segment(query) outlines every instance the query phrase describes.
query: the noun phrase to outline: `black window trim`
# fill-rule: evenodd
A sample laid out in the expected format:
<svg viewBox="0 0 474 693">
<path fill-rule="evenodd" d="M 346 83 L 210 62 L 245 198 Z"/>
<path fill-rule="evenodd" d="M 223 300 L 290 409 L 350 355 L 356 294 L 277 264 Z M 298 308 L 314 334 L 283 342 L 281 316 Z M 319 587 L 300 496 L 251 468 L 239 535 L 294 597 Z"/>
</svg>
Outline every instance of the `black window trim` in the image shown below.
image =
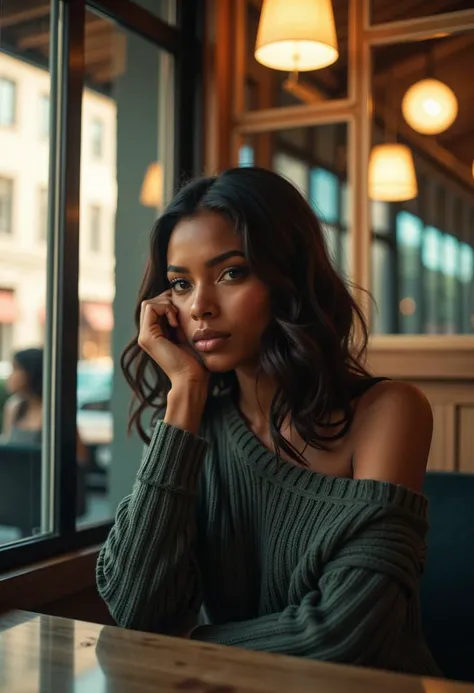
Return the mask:
<svg viewBox="0 0 474 693">
<path fill-rule="evenodd" d="M 175 167 L 174 172 L 175 188 L 185 179 L 202 171 L 202 116 L 201 109 L 203 0 L 177 0 L 177 26 L 170 25 L 130 0 L 51 0 L 50 73 L 50 132 L 57 135 L 50 138 L 50 170 L 48 190 L 48 257 L 58 259 L 49 265 L 47 283 L 47 305 L 54 308 L 47 311 L 46 330 L 45 369 L 51 373 L 51 386 L 46 388 L 45 398 L 52 406 L 45 408 L 45 431 L 52 431 L 43 441 L 43 483 L 54 498 L 53 509 L 56 533 L 39 535 L 10 544 L 0 546 L 0 573 L 12 570 L 71 551 L 102 543 L 111 527 L 111 521 L 76 529 L 75 509 L 76 505 L 76 386 L 78 350 L 79 308 L 78 290 L 79 268 L 79 220 L 75 212 L 79 207 L 82 92 L 84 83 L 84 31 L 86 10 L 96 11 L 146 39 L 175 57 Z"/>
</svg>

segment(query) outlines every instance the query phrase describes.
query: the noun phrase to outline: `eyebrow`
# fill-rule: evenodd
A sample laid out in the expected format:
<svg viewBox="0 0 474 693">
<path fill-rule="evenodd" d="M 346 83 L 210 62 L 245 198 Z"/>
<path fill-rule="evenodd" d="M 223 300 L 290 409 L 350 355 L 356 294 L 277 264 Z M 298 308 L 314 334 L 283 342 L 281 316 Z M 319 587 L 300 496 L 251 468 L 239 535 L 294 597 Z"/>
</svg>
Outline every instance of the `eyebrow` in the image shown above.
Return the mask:
<svg viewBox="0 0 474 693">
<path fill-rule="evenodd" d="M 211 268 L 216 266 L 228 259 L 232 257 L 241 257 L 245 259 L 245 255 L 243 252 L 236 250 L 230 250 L 205 262 L 205 267 Z M 168 265 L 167 270 L 168 272 L 181 273 L 189 273 L 189 269 L 183 266 L 172 265 Z"/>
</svg>

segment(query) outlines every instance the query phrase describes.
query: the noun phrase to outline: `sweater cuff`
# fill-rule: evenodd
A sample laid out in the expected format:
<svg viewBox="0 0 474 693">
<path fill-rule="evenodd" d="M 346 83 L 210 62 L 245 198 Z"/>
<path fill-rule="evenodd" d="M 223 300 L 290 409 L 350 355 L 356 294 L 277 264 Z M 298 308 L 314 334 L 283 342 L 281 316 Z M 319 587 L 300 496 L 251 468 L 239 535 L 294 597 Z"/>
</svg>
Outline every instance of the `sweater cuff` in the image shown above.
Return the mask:
<svg viewBox="0 0 474 693">
<path fill-rule="evenodd" d="M 155 485 L 172 487 L 192 493 L 196 492 L 197 487 L 207 447 L 207 441 L 188 432 L 170 425 L 162 421 L 158 421 L 151 440 L 137 474 L 138 481 L 145 483 Z"/>
</svg>

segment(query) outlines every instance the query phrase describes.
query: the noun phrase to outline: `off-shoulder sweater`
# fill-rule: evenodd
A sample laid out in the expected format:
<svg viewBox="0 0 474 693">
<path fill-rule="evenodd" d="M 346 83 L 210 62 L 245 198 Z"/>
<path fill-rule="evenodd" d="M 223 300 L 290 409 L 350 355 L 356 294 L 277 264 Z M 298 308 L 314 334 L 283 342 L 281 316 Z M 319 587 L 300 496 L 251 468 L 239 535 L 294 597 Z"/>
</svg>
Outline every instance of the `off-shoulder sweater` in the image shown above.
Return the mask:
<svg viewBox="0 0 474 693">
<path fill-rule="evenodd" d="M 99 557 L 97 567 L 97 586 L 115 621 L 122 627 L 181 635 L 196 623 L 198 612 L 204 608 L 209 624 L 196 627 L 191 638 L 240 647 L 426 675 L 440 675 L 422 635 L 418 590 L 426 552 L 426 498 L 404 487 L 376 481 L 331 477 L 277 459 L 248 428 L 230 397 L 222 397 L 211 409 L 198 436 L 159 421 L 145 453 L 131 494 L 119 504 L 114 524 Z"/>
</svg>

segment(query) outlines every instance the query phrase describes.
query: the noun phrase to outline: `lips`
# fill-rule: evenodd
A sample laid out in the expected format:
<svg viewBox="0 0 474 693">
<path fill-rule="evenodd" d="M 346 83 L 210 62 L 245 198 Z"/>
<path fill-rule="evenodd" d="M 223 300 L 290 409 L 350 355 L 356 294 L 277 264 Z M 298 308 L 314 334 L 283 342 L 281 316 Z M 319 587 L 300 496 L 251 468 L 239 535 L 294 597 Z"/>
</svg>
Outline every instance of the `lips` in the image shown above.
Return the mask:
<svg viewBox="0 0 474 693">
<path fill-rule="evenodd" d="M 222 332 L 208 329 L 202 330 L 197 330 L 192 337 L 192 341 L 196 343 L 201 341 L 205 341 L 217 339 L 224 339 L 230 337 L 229 333 Z"/>
<path fill-rule="evenodd" d="M 230 336 L 229 333 L 227 333 L 208 329 L 195 331 L 192 340 L 196 349 L 201 352 L 212 352 L 222 347 L 226 342 Z"/>
</svg>

